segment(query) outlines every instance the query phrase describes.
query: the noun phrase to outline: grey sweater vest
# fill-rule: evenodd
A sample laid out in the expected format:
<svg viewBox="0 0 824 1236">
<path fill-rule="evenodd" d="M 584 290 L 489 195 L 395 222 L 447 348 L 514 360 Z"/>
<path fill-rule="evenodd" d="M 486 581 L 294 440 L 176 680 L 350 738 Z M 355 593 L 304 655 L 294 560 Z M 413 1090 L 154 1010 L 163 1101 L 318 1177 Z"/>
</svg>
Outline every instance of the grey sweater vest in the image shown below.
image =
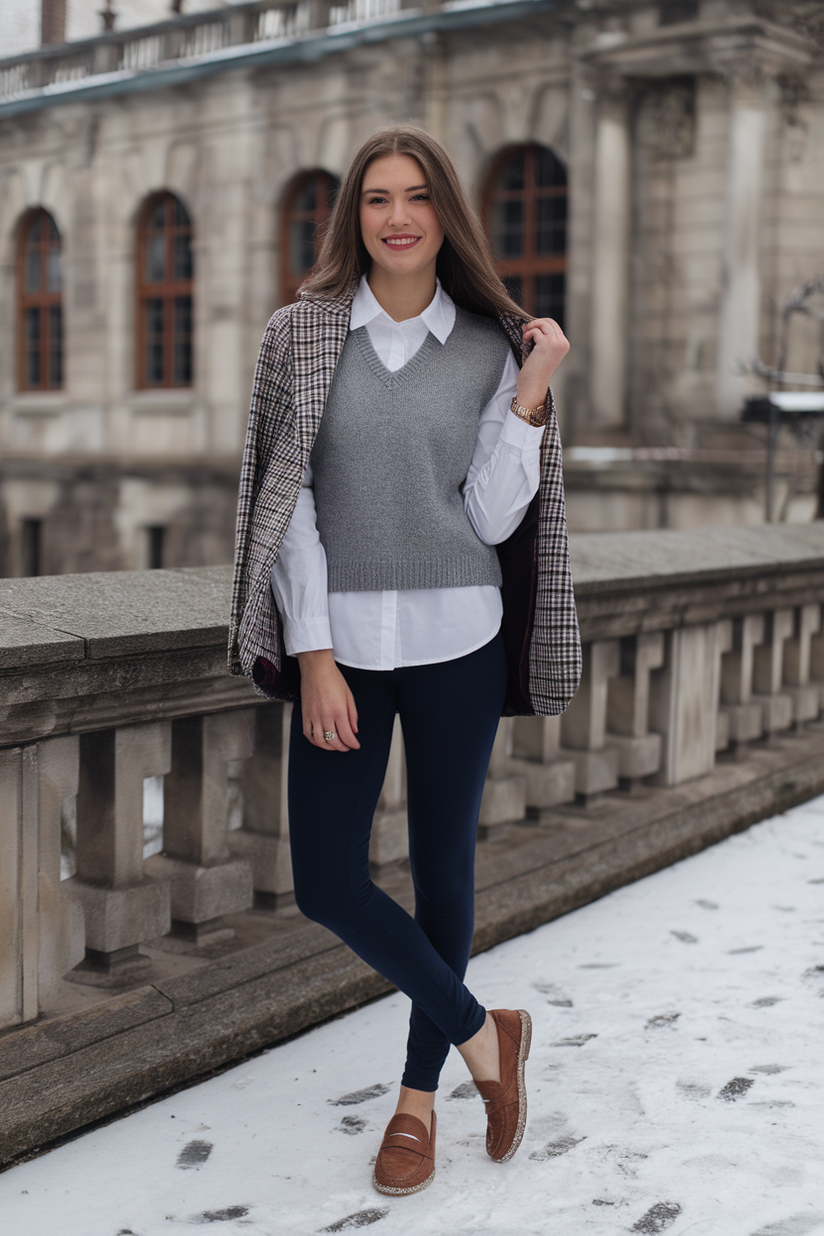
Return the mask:
<svg viewBox="0 0 824 1236">
<path fill-rule="evenodd" d="M 497 322 L 457 309 L 456 323 L 443 346 L 431 333 L 407 364 L 391 373 L 377 357 L 365 326 L 349 333 L 340 355 L 311 457 L 319 534 L 327 556 L 330 592 L 436 588 L 502 584 L 496 550 L 480 541 L 465 513 L 461 489 L 472 459 L 480 415 L 499 385 L 509 346 Z"/>
</svg>

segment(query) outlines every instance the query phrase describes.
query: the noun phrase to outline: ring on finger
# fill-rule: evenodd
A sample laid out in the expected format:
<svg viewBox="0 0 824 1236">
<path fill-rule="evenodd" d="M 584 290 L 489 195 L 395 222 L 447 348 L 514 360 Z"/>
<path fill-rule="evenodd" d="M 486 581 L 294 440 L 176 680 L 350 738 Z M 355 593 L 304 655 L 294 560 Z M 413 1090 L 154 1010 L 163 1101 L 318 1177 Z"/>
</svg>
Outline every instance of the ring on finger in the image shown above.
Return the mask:
<svg viewBox="0 0 824 1236">
<path fill-rule="evenodd" d="M 324 738 L 326 742 L 333 742 L 337 736 L 335 730 L 325 730 L 323 734 Z"/>
</svg>

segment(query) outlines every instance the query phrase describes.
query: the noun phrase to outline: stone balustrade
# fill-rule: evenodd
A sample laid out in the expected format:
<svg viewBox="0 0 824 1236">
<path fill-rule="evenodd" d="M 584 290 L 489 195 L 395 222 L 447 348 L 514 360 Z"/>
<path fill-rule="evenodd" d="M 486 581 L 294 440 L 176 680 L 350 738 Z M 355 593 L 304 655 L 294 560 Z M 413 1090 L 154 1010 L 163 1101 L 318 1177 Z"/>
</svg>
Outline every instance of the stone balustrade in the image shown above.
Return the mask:
<svg viewBox="0 0 824 1236">
<path fill-rule="evenodd" d="M 128 991 L 152 976 L 153 955 L 178 954 L 177 966 L 204 965 L 219 944 L 226 956 L 244 913 L 254 910 L 258 930 L 274 930 L 293 909 L 286 804 L 286 761 L 290 707 L 259 700 L 246 682 L 225 673 L 225 630 L 230 574 L 228 566 L 201 569 L 83 575 L 0 581 L 0 1029 L 25 1024 L 66 1005 L 67 985 Z M 480 838 L 505 854 L 515 831 L 561 828 L 559 812 L 585 812 L 606 795 L 655 795 L 711 775 L 717 768 L 814 726 L 824 706 L 824 522 L 803 526 L 579 536 L 573 540 L 573 564 L 584 650 L 581 691 L 562 718 L 504 718 L 496 741 L 481 808 Z M 397 868 L 407 856 L 403 747 L 398 727 L 375 825 L 371 856 L 376 875 Z M 144 858 L 144 780 L 163 777 L 162 851 Z M 59 878 L 69 820 L 74 830 L 74 875 Z M 240 828 L 230 827 L 229 785 L 241 788 Z"/>
<path fill-rule="evenodd" d="M 92 38 L 50 45 L 0 61 L 0 104 L 24 97 L 30 92 L 48 89 L 58 92 L 62 86 L 112 74 L 131 74 L 155 71 L 169 64 L 191 62 L 232 49 L 304 37 L 354 23 L 369 23 L 387 19 L 406 6 L 398 0 L 257 0 L 252 0 L 196 13 L 178 15 L 166 21 L 102 33 Z"/>
</svg>

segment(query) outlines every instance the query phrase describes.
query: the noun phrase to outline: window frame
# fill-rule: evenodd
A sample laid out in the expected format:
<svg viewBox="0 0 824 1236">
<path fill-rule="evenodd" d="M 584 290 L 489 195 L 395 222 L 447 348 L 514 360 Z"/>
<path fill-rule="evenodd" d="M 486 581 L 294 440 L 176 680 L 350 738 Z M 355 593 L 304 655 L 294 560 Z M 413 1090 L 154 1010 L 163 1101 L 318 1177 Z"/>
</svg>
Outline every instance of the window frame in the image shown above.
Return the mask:
<svg viewBox="0 0 824 1236">
<path fill-rule="evenodd" d="M 134 388 L 139 391 L 192 390 L 195 383 L 194 309 L 195 303 L 194 226 L 189 208 L 178 195 L 168 190 L 162 190 L 150 195 L 144 202 L 138 215 L 135 278 L 135 349 Z M 162 353 L 162 377 L 160 382 L 148 381 L 146 352 L 147 336 L 145 307 L 147 300 L 159 299 L 163 302 Z M 181 297 L 188 297 L 190 302 L 189 359 L 189 379 L 183 383 L 174 381 L 174 353 L 175 347 L 174 302 Z M 164 230 L 164 280 L 152 283 L 145 281 L 145 267 L 149 237 L 149 218 L 161 200 L 165 207 Z M 188 232 L 192 262 L 190 278 L 184 279 L 169 278 L 173 255 L 174 236 Z M 177 224 L 170 214 L 179 204 L 188 220 L 185 224 Z"/>
<path fill-rule="evenodd" d="M 28 210 L 21 221 L 18 237 L 16 260 L 16 346 L 17 390 L 21 393 L 63 391 L 65 381 L 63 313 L 62 236 L 51 213 L 42 206 Z M 40 274 L 43 281 L 47 267 L 47 253 L 50 248 L 57 249 L 60 274 L 59 286 L 56 292 L 40 289 L 35 293 L 26 292 L 26 262 L 31 231 L 38 220 L 47 220 L 55 234 L 43 237 L 37 242 L 40 253 Z M 30 353 L 26 325 L 27 311 L 36 308 L 41 313 L 37 347 L 40 380 L 36 385 L 28 382 L 28 361 Z M 59 376 L 57 384 L 50 382 L 52 346 L 51 311 L 54 307 L 59 310 L 60 325 L 57 349 Z"/>
<path fill-rule="evenodd" d="M 542 275 L 561 275 L 564 279 L 564 301 L 566 303 L 569 242 L 568 236 L 569 202 L 568 172 L 566 166 L 551 147 L 535 142 L 508 145 L 500 150 L 492 161 L 485 178 L 482 199 L 482 220 L 492 248 L 496 269 L 502 278 L 516 276 L 521 279 L 523 308 L 530 313 L 534 313 L 536 279 Z M 499 257 L 495 248 L 492 226 L 492 214 L 494 203 L 503 199 L 504 193 L 511 199 L 524 201 L 523 233 L 524 245 L 520 258 Z M 536 250 L 537 232 L 537 201 L 542 197 L 564 197 L 567 201 L 565 243 L 565 250 L 548 254 L 538 254 Z M 565 180 L 562 186 L 542 187 L 535 183 L 535 154 L 539 151 L 549 152 L 564 172 Z M 524 188 L 520 190 L 500 191 L 497 187 L 509 162 L 522 151 L 525 156 Z"/>
<path fill-rule="evenodd" d="M 280 214 L 280 304 L 284 305 L 297 300 L 297 291 L 312 267 L 297 273 L 291 269 L 291 228 L 296 219 L 295 203 L 299 195 L 312 179 L 325 181 L 325 192 L 316 192 L 316 202 L 322 202 L 310 212 L 300 212 L 302 218 L 312 219 L 315 224 L 315 263 L 318 257 L 325 228 L 331 214 L 333 200 L 342 183 L 334 174 L 318 167 L 300 172 L 291 180 L 285 192 Z"/>
</svg>

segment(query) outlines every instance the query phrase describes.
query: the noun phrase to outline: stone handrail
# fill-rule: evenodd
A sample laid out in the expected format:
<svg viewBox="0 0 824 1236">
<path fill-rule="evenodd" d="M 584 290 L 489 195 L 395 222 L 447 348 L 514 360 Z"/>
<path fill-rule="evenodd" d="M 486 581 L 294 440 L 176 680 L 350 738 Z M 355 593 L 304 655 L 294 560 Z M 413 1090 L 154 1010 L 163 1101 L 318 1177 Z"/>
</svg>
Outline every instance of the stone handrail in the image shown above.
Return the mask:
<svg viewBox="0 0 824 1236">
<path fill-rule="evenodd" d="M 210 55 L 230 48 L 307 35 L 338 27 L 351 21 L 380 21 L 406 6 L 399 0 L 282 0 L 252 0 L 130 29 L 103 33 L 92 38 L 47 46 L 0 61 L 0 101 L 10 101 L 33 90 L 110 73 L 152 70 L 166 64 Z"/>
<path fill-rule="evenodd" d="M 229 567 L 169 571 L 123 572 L 0 581 L 0 1030 L 33 1021 L 54 1007 L 67 981 L 114 989 L 143 981 L 151 962 L 140 950 L 151 942 L 199 958 L 217 942 L 232 941 L 232 917 L 254 905 L 277 916 L 292 900 L 283 768 L 290 707 L 262 701 L 224 670 Z M 639 787 L 649 796 L 713 774 L 718 759 L 742 759 L 781 732 L 791 736 L 819 718 L 824 700 L 824 522 L 803 526 L 577 536 L 571 545 L 585 657 L 581 689 L 564 717 L 502 719 L 482 803 L 480 837 L 499 839 L 513 821 L 548 827 L 559 804 L 588 804 L 605 792 Z M 377 817 L 370 857 L 379 872 L 407 856 L 403 754 L 398 732 Z M 163 777 L 162 852 L 144 859 L 144 778 Z M 74 830 L 74 874 L 61 881 L 61 852 L 67 829 Z"/>
</svg>

